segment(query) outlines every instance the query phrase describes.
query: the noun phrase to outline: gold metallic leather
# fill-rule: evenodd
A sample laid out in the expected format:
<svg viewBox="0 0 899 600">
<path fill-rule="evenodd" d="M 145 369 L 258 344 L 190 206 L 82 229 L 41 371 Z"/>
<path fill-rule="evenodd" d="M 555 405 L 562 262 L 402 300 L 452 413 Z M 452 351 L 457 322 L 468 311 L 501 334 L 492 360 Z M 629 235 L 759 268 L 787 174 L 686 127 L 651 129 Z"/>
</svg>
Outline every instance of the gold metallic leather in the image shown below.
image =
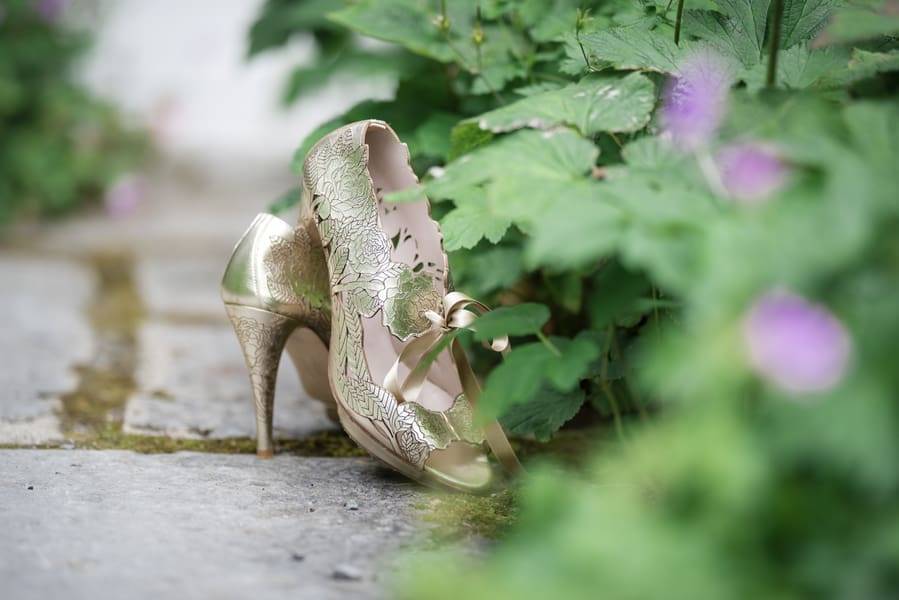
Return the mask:
<svg viewBox="0 0 899 600">
<path fill-rule="evenodd" d="M 303 216 L 317 225 L 328 268 L 331 290 L 332 321 L 330 355 L 331 384 L 339 404 L 351 411 L 353 419 L 395 454 L 419 469 L 424 469 L 430 455 L 455 443 L 481 444 L 484 440 L 484 431 L 475 425 L 469 400 L 461 393 L 450 409 L 442 412 L 432 411 L 415 402 L 402 402 L 379 382 L 374 382 L 366 362 L 363 344 L 363 319 L 375 317 L 379 311 L 383 326 L 399 340 L 407 341 L 426 333 L 432 325 L 425 313 L 442 311 L 445 282 L 436 282 L 425 270 L 415 271 L 411 265 L 392 261 L 390 239 L 380 224 L 377 193 L 367 168 L 368 158 L 365 137 L 369 126 L 384 128 L 396 139 L 395 133 L 382 121 L 363 121 L 342 127 L 322 139 L 308 154 L 304 166 L 304 198 L 308 199 Z"/>
<path fill-rule="evenodd" d="M 295 320 L 312 329 L 327 344 L 330 333 L 330 311 L 327 269 L 318 236 L 311 223 L 302 222 L 294 228 L 270 214 L 259 214 L 234 248 L 221 285 L 221 295 L 225 304 L 262 309 Z"/>
</svg>

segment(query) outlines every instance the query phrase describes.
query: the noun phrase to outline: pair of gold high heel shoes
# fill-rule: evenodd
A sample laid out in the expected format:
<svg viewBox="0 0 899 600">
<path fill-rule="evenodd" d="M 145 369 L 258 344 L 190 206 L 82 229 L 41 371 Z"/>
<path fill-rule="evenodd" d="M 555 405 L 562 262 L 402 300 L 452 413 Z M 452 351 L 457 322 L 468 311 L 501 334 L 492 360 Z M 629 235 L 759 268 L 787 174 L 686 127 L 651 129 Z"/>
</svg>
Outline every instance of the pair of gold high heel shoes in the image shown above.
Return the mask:
<svg viewBox="0 0 899 600">
<path fill-rule="evenodd" d="M 339 128 L 319 141 L 304 161 L 302 213 L 296 228 L 269 214 L 259 215 L 235 247 L 223 279 L 222 296 L 248 365 L 256 409 L 258 456 L 273 456 L 272 424 L 275 382 L 280 356 L 286 347 L 309 394 L 325 403 L 350 437 L 373 456 L 412 479 L 439 487 L 475 492 L 489 490 L 498 478 L 485 445 L 507 471 L 516 472 L 521 466 L 497 422 L 479 428 L 472 413 L 479 389 L 463 350 L 453 336 L 453 330 L 469 326 L 488 307 L 450 289 L 448 266 L 438 225 L 431 219 L 427 197 L 411 203 L 383 203 L 383 194 L 404 189 L 417 184 L 406 147 L 386 123 L 369 119 Z M 493 341 L 493 349 L 503 351 L 509 340 Z"/>
</svg>

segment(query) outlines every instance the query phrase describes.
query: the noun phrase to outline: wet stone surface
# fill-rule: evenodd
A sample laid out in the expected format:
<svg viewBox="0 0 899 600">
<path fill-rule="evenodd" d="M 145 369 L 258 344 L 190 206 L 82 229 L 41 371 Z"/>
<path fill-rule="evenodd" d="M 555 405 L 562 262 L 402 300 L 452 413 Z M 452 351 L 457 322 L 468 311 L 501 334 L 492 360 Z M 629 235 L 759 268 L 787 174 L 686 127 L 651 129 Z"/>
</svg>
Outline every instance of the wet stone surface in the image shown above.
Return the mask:
<svg viewBox="0 0 899 600">
<path fill-rule="evenodd" d="M 137 382 L 138 391 L 127 401 L 124 420 L 124 432 L 184 438 L 255 437 L 255 420 L 248 373 L 235 334 L 229 324 L 180 324 L 151 320 L 142 326 L 139 334 Z M 300 384 L 295 368 L 285 352 L 279 373 L 275 405 L 275 436 L 281 438 L 300 438 L 314 432 L 335 428 L 326 415 L 322 404 L 308 397 Z"/>
<path fill-rule="evenodd" d="M 94 292 L 96 282 L 92 270 L 69 260 L 8 255 L 0 258 L 0 345 L 3 367 L 0 371 L 0 444 L 34 444 L 54 441 L 62 438 L 57 413 L 60 407 L 60 396 L 74 389 L 79 384 L 75 367 L 89 361 L 93 352 L 94 338 L 84 311 Z"/>
<path fill-rule="evenodd" d="M 0 529 L 0 573 L 5 597 L 23 600 L 42 598 L 275 598 L 306 599 L 390 597 L 391 560 L 401 559 L 402 547 L 420 536 L 414 505 L 420 505 L 428 492 L 387 472 L 368 459 L 339 459 L 280 456 L 265 462 L 249 456 L 182 453 L 163 455 L 143 455 L 122 451 L 0 450 Z M 347 510 L 348 501 L 358 505 L 358 510 Z"/>
</svg>

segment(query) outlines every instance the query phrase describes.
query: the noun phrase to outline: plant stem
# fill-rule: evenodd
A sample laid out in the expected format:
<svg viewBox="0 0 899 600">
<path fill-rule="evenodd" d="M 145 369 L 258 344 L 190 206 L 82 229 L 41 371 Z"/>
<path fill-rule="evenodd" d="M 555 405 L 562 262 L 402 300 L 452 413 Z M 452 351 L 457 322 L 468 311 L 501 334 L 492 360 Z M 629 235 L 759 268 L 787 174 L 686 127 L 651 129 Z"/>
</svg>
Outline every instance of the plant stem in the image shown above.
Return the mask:
<svg viewBox="0 0 899 600">
<path fill-rule="evenodd" d="M 592 72 L 594 71 L 580 37 L 581 32 L 584 22 L 587 17 L 587 13 L 578 8 L 576 16 L 576 24 L 575 33 L 576 41 L 582 53 L 585 63 L 587 71 Z"/>
<path fill-rule="evenodd" d="M 676 45 L 679 45 L 683 12 L 684 6 L 684 0 L 678 0 L 676 16 L 675 24 L 674 39 Z"/>
<path fill-rule="evenodd" d="M 773 88 L 776 82 L 777 60 L 779 49 L 781 30 L 781 26 L 784 9 L 784 4 L 783 0 L 774 0 L 774 10 L 772 20 L 771 36 L 769 50 L 769 57 L 766 83 L 769 88 Z"/>
<path fill-rule="evenodd" d="M 542 332 L 538 331 L 535 336 L 554 354 L 558 357 L 561 357 L 562 355 L 558 347 L 554 345 L 550 339 Z"/>
<path fill-rule="evenodd" d="M 608 340 L 604 347 L 599 383 L 610 404 L 617 434 L 620 440 L 625 440 L 624 435 L 620 411 L 616 397 L 613 392 L 607 378 L 608 372 L 608 365 L 612 342 L 614 338 L 614 326 L 609 326 L 607 336 Z"/>
</svg>

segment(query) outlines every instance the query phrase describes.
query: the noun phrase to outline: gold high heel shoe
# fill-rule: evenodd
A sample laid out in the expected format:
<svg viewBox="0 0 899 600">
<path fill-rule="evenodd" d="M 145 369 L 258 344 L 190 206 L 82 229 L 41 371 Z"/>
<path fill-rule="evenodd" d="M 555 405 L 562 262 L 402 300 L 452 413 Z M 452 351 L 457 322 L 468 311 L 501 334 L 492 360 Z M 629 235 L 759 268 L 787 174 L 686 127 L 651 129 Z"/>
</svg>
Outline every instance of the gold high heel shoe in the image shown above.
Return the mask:
<svg viewBox="0 0 899 600">
<path fill-rule="evenodd" d="M 483 445 L 485 440 L 501 463 L 511 472 L 521 467 L 501 428 L 495 422 L 482 429 L 475 425 L 471 409 L 480 389 L 459 343 L 450 340 L 453 329 L 469 326 L 486 306 L 449 289 L 448 265 L 438 225 L 430 218 L 428 198 L 404 204 L 385 204 L 381 194 L 414 186 L 418 181 L 410 166 L 407 148 L 385 122 L 370 120 L 344 126 L 320 140 L 307 156 L 304 166 L 304 207 L 301 222 L 316 224 L 328 269 L 332 312 L 329 377 L 340 420 L 347 433 L 367 451 L 410 478 L 437 486 L 468 491 L 486 491 L 495 477 Z M 508 341 L 497 340 L 492 347 L 502 351 Z M 449 344 L 449 351 L 441 351 L 432 362 L 431 357 Z"/>
<path fill-rule="evenodd" d="M 273 409 L 276 377 L 280 358 L 285 346 L 308 393 L 330 407 L 332 418 L 336 415 L 326 375 L 330 316 L 327 270 L 317 231 L 311 222 L 302 222 L 295 228 L 271 215 L 259 214 L 235 246 L 222 280 L 221 291 L 227 313 L 235 330 L 249 370 L 255 404 L 258 457 L 269 458 L 273 453 Z"/>
</svg>

